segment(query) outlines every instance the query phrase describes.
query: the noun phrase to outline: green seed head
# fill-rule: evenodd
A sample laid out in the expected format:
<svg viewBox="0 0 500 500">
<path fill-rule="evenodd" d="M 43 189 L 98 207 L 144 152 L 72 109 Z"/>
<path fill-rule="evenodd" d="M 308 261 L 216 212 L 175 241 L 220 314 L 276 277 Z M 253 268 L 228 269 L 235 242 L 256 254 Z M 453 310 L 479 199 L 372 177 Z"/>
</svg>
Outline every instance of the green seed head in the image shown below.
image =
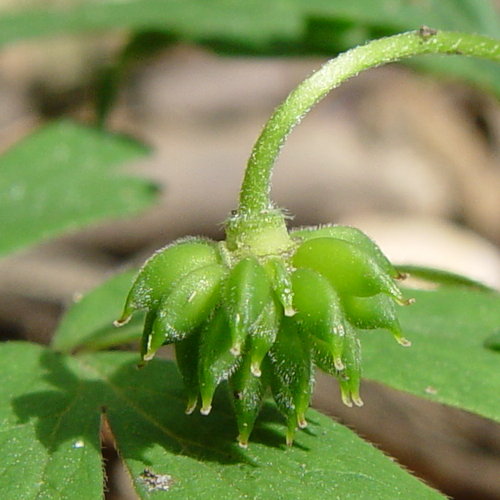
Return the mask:
<svg viewBox="0 0 500 500">
<path fill-rule="evenodd" d="M 174 343 L 177 361 L 187 392 L 186 414 L 192 413 L 200 402 L 201 414 L 210 414 L 214 393 L 221 382 L 228 381 L 239 431 L 238 443 L 246 447 L 264 398 L 270 393 L 287 422 L 286 441 L 292 444 L 296 429 L 307 426 L 305 415 L 312 395 L 315 367 L 338 378 L 342 400 L 348 405 L 362 405 L 359 389 L 361 374 L 361 350 L 357 329 L 385 328 L 403 345 L 410 345 L 403 336 L 396 314 L 396 304 L 406 303 L 394 279 L 399 275 L 377 246 L 359 230 L 344 226 L 309 228 L 284 233 L 272 209 L 269 228 L 255 229 L 253 220 L 232 218 L 229 223 L 232 240 L 220 244 L 207 240 L 195 238 L 182 239 L 154 254 L 144 265 L 133 284 L 118 325 L 122 324 L 137 310 L 147 310 L 141 348 L 142 363 L 151 360 L 160 346 Z M 234 235 L 243 230 L 244 236 Z"/>
<path fill-rule="evenodd" d="M 263 399 L 270 390 L 279 409 L 287 421 L 286 441 L 291 445 L 297 428 L 307 426 L 305 415 L 311 397 L 315 367 L 338 378 L 342 400 L 346 405 L 360 405 L 361 351 L 358 329 L 385 328 L 403 345 L 408 346 L 397 319 L 396 306 L 412 303 L 404 298 L 395 280 L 402 278 L 374 242 L 358 229 L 345 226 L 310 227 L 287 232 L 284 214 L 272 204 L 269 195 L 273 166 L 286 137 L 312 107 L 343 81 L 365 69 L 412 55 L 432 53 L 473 55 L 499 61 L 499 42 L 485 36 L 428 30 L 419 30 L 373 41 L 331 60 L 297 87 L 275 111 L 264 127 L 251 153 L 241 188 L 238 209 L 226 222 L 226 242 L 217 243 L 199 238 L 182 239 L 157 252 L 144 265 L 133 284 L 117 326 L 124 324 L 136 310 L 147 310 L 141 346 L 142 363 L 149 361 L 162 344 L 174 343 L 179 367 L 187 392 L 187 413 L 193 412 L 201 400 L 201 414 L 210 412 L 215 391 L 220 383 L 227 380 L 232 393 L 241 446 L 246 446 Z"/>
</svg>

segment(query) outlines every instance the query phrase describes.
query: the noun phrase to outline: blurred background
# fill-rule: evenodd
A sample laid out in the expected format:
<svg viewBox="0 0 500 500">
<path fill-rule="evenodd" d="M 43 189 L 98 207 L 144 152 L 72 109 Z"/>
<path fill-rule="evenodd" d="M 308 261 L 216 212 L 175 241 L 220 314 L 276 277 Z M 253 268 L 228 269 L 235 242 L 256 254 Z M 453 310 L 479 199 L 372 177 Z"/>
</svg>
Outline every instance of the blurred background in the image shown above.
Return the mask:
<svg viewBox="0 0 500 500">
<path fill-rule="evenodd" d="M 484 32 L 499 26 L 499 2 L 457 1 L 452 21 L 445 9 L 436 13 L 436 2 L 384 2 L 367 14 L 338 2 L 341 15 L 317 13 L 303 18 L 298 29 L 302 36 L 264 24 L 262 11 L 228 12 L 217 22 L 205 17 L 201 27 L 178 11 L 176 29 L 158 29 L 162 19 L 109 29 L 105 23 L 71 31 L 65 15 L 73 8 L 87 7 L 93 2 L 61 0 L 0 0 L 0 26 L 11 26 L 10 38 L 0 48 L 0 148 L 2 152 L 45 123 L 65 117 L 90 124 L 100 118 L 109 130 L 131 135 L 153 147 L 149 158 L 126 166 L 127 171 L 154 181 L 163 188 L 155 206 L 138 216 L 91 226 L 0 260 L 0 329 L 3 339 L 26 339 L 47 344 L 63 310 L 77 297 L 121 269 L 139 263 L 155 249 L 185 234 L 202 234 L 218 239 L 222 237 L 221 224 L 235 205 L 245 163 L 253 143 L 273 108 L 303 79 L 331 55 L 367 38 L 427 24 L 442 28 L 443 19 Z M 485 68 L 483 78 L 471 78 L 467 70 L 441 69 L 442 63 L 416 64 L 410 66 L 392 65 L 365 73 L 329 95 L 290 136 L 275 170 L 273 192 L 276 203 L 294 215 L 291 226 L 332 222 L 356 225 L 372 236 L 395 263 L 426 265 L 450 270 L 500 288 L 500 86 L 498 69 Z M 367 382 L 363 386 L 364 409 L 343 408 L 333 381 L 319 377 L 314 406 L 350 426 L 434 486 L 456 499 L 500 499 L 500 426 L 487 420 Z M 34 32 L 16 34 L 11 21 L 27 12 L 29 17 L 39 12 L 59 13 L 62 28 L 33 26 Z M 109 498 L 133 498 L 126 476 L 108 449 Z M 428 10 L 417 10 L 418 16 L 404 11 L 403 3 L 427 5 Z M 497 15 L 495 21 L 485 15 L 485 6 Z M 253 27 L 243 34 L 236 29 L 251 23 Z"/>
</svg>

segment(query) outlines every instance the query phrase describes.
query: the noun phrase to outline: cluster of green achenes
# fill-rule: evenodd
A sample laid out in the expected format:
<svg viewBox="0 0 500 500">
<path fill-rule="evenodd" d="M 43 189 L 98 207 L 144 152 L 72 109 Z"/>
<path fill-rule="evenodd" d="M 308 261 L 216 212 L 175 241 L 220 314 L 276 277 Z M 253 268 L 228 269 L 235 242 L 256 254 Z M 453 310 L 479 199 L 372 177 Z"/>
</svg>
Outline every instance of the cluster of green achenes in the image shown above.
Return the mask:
<svg viewBox="0 0 500 500">
<path fill-rule="evenodd" d="M 288 233 L 279 210 L 270 208 L 266 225 L 255 227 L 241 214 L 234 214 L 227 224 L 231 229 L 225 242 L 193 237 L 181 239 L 155 253 L 143 266 L 134 282 L 118 325 L 126 323 L 135 310 L 147 310 L 140 356 L 144 362 L 151 360 L 161 345 L 175 344 L 177 362 L 186 387 L 188 399 L 186 413 L 192 413 L 201 397 L 201 414 L 210 413 L 214 392 L 221 382 L 227 380 L 233 400 L 239 431 L 238 442 L 245 447 L 264 398 L 269 388 L 279 409 L 287 419 L 287 444 L 292 443 L 296 427 L 306 427 L 305 412 L 309 406 L 316 367 L 338 379 L 344 404 L 363 405 L 359 394 L 360 376 L 360 345 L 356 329 L 386 328 L 403 345 L 410 345 L 402 335 L 394 304 L 407 304 L 394 280 L 401 277 L 373 241 L 358 229 L 337 225 L 299 229 Z"/>
<path fill-rule="evenodd" d="M 217 385 L 227 380 L 233 397 L 239 431 L 238 442 L 245 447 L 264 398 L 269 387 L 279 409 L 287 419 L 287 444 L 292 443 L 296 427 L 306 427 L 305 413 L 310 403 L 315 366 L 337 378 L 344 403 L 362 405 L 359 393 L 360 377 L 360 347 L 357 329 L 388 329 L 401 345 L 410 345 L 402 335 L 395 311 L 395 304 L 408 304 L 395 282 L 400 276 L 372 240 L 355 228 L 343 226 L 312 227 L 288 232 L 284 215 L 270 200 L 271 175 L 277 157 L 288 135 L 311 108 L 339 84 L 363 70 L 413 55 L 429 53 L 461 54 L 500 60 L 499 42 L 483 36 L 433 30 L 424 26 L 419 30 L 375 40 L 347 52 L 328 62 L 296 87 L 270 117 L 252 149 L 241 188 L 238 208 L 225 223 L 226 241 L 218 243 L 200 238 L 181 239 L 159 251 L 148 260 L 139 273 L 128 296 L 123 314 L 116 324 L 124 324 L 136 310 L 147 310 L 141 352 L 143 362 L 150 360 L 161 345 L 175 343 L 177 361 L 188 393 L 187 413 L 193 412 L 201 396 L 201 414 L 209 414 Z"/>
</svg>

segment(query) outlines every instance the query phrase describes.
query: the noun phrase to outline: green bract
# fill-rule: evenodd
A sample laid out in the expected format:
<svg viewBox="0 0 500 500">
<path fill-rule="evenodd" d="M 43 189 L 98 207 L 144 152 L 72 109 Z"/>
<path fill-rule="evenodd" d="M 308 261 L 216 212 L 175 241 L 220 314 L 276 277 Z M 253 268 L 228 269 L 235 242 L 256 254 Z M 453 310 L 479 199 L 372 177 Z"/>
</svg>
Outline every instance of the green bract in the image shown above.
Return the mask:
<svg viewBox="0 0 500 500">
<path fill-rule="evenodd" d="M 263 399 L 270 390 L 279 409 L 287 420 L 287 443 L 291 444 L 297 427 L 306 427 L 305 413 L 311 398 L 316 367 L 338 378 L 342 399 L 346 405 L 360 405 L 361 349 L 357 329 L 385 328 L 404 346 L 410 345 L 403 335 L 396 313 L 396 305 L 408 305 L 395 280 L 402 278 L 374 242 L 358 229 L 335 225 L 287 231 L 284 213 L 274 206 L 269 197 L 272 168 L 286 137 L 310 109 L 340 83 L 365 69 L 412 55 L 431 53 L 474 55 L 500 61 L 500 43 L 487 37 L 439 31 L 424 27 L 416 31 L 377 40 L 351 50 L 328 62 L 298 86 L 274 112 L 264 127 L 251 153 L 243 181 L 238 208 L 225 223 L 226 241 L 218 243 L 200 238 L 182 239 L 159 251 L 144 264 L 133 285 L 117 325 L 124 324 L 136 310 L 147 310 L 141 349 L 142 362 L 148 362 L 162 344 L 174 343 L 179 368 L 187 390 L 187 413 L 192 413 L 201 399 L 201 414 L 210 413 L 214 393 L 221 382 L 227 381 L 233 397 L 241 446 L 246 446 Z"/>
<path fill-rule="evenodd" d="M 124 324 L 136 310 L 147 310 L 141 352 L 142 362 L 151 360 L 161 345 L 175 344 L 178 365 L 186 386 L 188 400 L 186 412 L 191 413 L 201 399 L 201 413 L 209 414 L 215 390 L 220 383 L 227 380 L 232 394 L 239 431 L 238 442 L 245 447 L 264 398 L 270 389 L 278 407 L 287 420 L 287 442 L 291 445 L 296 428 L 306 426 L 305 414 L 310 402 L 316 367 L 338 378 L 344 404 L 362 405 L 359 390 L 361 367 L 357 329 L 386 328 L 403 345 L 410 345 L 402 335 L 394 305 L 406 303 L 395 281 L 399 276 L 374 242 L 357 229 L 345 226 L 327 226 L 293 231 L 284 238 L 280 227 L 278 240 L 284 250 L 277 253 L 272 231 L 264 234 L 272 253 L 265 253 L 266 242 L 260 241 L 254 255 L 247 239 L 230 250 L 225 242 L 218 243 L 200 238 L 182 239 L 157 252 L 146 262 L 136 278 L 126 302 L 123 315 L 116 324 Z"/>
</svg>

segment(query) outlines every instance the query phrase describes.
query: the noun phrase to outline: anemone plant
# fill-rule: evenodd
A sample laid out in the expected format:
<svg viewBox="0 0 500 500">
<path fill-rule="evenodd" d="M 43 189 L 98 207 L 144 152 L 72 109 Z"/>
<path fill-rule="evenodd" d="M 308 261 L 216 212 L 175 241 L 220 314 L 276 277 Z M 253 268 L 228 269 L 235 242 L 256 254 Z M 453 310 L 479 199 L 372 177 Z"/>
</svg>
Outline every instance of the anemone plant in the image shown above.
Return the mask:
<svg viewBox="0 0 500 500">
<path fill-rule="evenodd" d="M 287 230 L 285 213 L 270 201 L 270 184 L 273 165 L 288 134 L 307 112 L 331 90 L 347 79 L 365 69 L 413 55 L 431 53 L 470 55 L 500 60 L 499 42 L 483 36 L 437 31 L 425 27 L 420 30 L 377 40 L 349 51 L 330 61 L 299 85 L 275 111 L 265 126 L 251 153 L 241 189 L 238 207 L 225 222 L 226 241 L 218 242 L 198 237 L 183 238 L 158 251 L 144 264 L 133 284 L 117 326 L 125 324 L 136 310 L 147 310 L 141 346 L 142 363 L 149 362 L 162 345 L 174 343 L 177 361 L 187 392 L 187 413 L 192 413 L 201 399 L 200 412 L 205 415 L 210 412 L 215 391 L 221 382 L 227 381 L 233 399 L 241 446 L 246 447 L 262 402 L 269 390 L 287 422 L 287 443 L 291 445 L 297 428 L 304 428 L 314 383 L 314 370 L 318 368 L 338 379 L 343 403 L 360 406 L 361 352 L 357 329 L 386 328 L 403 347 L 411 344 L 403 335 L 397 316 L 397 306 L 411 304 L 411 298 L 405 298 L 396 281 L 403 278 L 370 238 L 356 228 L 336 225 Z"/>
</svg>

